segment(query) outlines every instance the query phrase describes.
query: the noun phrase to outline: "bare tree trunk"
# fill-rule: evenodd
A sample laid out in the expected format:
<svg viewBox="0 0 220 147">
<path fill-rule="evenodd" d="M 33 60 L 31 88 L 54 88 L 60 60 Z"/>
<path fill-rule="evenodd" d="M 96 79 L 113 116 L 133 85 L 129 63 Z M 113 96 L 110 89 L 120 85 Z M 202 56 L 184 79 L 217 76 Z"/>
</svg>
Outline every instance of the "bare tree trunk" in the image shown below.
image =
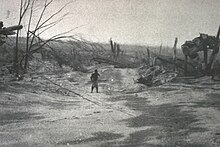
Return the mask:
<svg viewBox="0 0 220 147">
<path fill-rule="evenodd" d="M 27 32 L 26 41 L 26 51 L 25 55 L 24 68 L 24 73 L 27 73 L 28 60 L 29 54 L 29 32 Z"/>
<path fill-rule="evenodd" d="M 148 47 L 147 50 L 147 57 L 150 58 L 150 51 Z"/>
<path fill-rule="evenodd" d="M 118 58 L 120 54 L 120 46 L 121 45 L 117 44 L 117 55 L 116 53 L 117 57 Z"/>
<path fill-rule="evenodd" d="M 115 52 L 114 48 L 114 44 L 111 38 L 110 39 L 110 44 L 113 57 L 114 57 L 114 52 Z"/>
<path fill-rule="evenodd" d="M 30 8 L 30 14 L 28 22 L 28 26 L 26 38 L 26 50 L 25 57 L 24 68 L 24 72 L 27 73 L 28 62 L 29 58 L 29 54 L 30 50 L 29 46 L 30 32 L 29 33 L 30 29 L 32 20 L 33 10 L 34 5 L 35 1 L 36 0 L 33 0 Z"/>
<path fill-rule="evenodd" d="M 188 56 L 186 55 L 185 54 L 184 65 L 184 75 L 187 76 L 188 74 L 187 64 L 188 60 Z"/>
<path fill-rule="evenodd" d="M 113 47 L 113 55 L 115 59 L 116 57 L 117 45 L 115 41 Z"/>
<path fill-rule="evenodd" d="M 213 68 L 217 55 L 219 51 L 219 43 L 220 29 L 220 25 L 217 33 L 215 46 L 212 53 L 210 58 L 208 68 L 210 69 L 210 73 L 213 77 Z"/>
<path fill-rule="evenodd" d="M 152 66 L 156 66 L 157 61 L 157 57 L 154 57 L 153 60 Z"/>
<path fill-rule="evenodd" d="M 16 39 L 15 49 L 14 54 L 14 61 L 15 73 L 15 77 L 19 77 L 20 71 L 20 67 L 18 54 L 18 50 L 19 34 L 20 30 L 17 30 Z M 21 0 L 20 3 L 20 9 L 19 20 L 18 25 L 21 25 L 22 20 L 29 7 L 30 1 L 31 0 Z"/>
<path fill-rule="evenodd" d="M 176 36 L 173 49 L 173 54 L 174 52 L 173 57 L 173 70 L 176 71 L 176 60 L 177 46 L 178 38 Z"/>
<path fill-rule="evenodd" d="M 19 30 L 17 30 L 16 39 L 15 47 L 14 54 L 14 63 L 15 73 L 15 77 L 18 77 L 19 75 L 19 67 L 18 54 L 18 43 L 19 39 L 18 41 L 19 37 Z"/>
<path fill-rule="evenodd" d="M 207 64 L 208 60 L 207 61 L 208 57 L 208 50 L 206 46 L 204 46 L 204 52 L 203 50 L 204 56 L 205 69 L 205 73 L 206 75 L 209 71 L 208 66 L 208 62 Z"/>
<path fill-rule="evenodd" d="M 150 52 L 149 48 L 147 48 L 147 61 L 149 65 L 151 65 L 151 61 Z"/>
<path fill-rule="evenodd" d="M 161 43 L 159 51 L 159 57 L 161 55 L 162 51 L 162 43 Z"/>
</svg>

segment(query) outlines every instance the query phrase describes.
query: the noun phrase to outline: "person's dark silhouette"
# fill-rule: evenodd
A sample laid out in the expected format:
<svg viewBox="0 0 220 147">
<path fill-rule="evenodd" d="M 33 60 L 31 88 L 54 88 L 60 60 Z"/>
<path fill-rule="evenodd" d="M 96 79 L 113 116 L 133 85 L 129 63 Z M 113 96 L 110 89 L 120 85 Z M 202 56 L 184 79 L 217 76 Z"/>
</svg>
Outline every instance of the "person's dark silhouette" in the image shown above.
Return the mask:
<svg viewBox="0 0 220 147">
<path fill-rule="evenodd" d="M 98 72 L 98 70 L 95 70 L 94 74 L 93 72 L 90 78 L 92 82 L 91 93 L 92 93 L 94 88 L 96 88 L 96 92 L 98 93 L 98 78 L 100 75 Z"/>
</svg>

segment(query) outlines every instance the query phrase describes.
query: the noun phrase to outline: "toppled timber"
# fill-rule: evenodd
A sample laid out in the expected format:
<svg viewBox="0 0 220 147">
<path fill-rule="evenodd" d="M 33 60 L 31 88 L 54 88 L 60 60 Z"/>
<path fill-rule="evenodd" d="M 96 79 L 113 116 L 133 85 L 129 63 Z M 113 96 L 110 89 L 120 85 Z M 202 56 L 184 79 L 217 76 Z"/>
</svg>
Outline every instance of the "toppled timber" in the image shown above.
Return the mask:
<svg viewBox="0 0 220 147">
<path fill-rule="evenodd" d="M 21 25 L 14 25 L 16 26 L 12 26 L 5 28 L 1 28 L 0 30 L 0 34 L 7 35 L 13 35 L 17 33 L 13 32 L 14 31 L 22 29 L 24 27 Z"/>
<path fill-rule="evenodd" d="M 144 68 L 140 68 L 139 75 L 140 73 L 140 77 L 141 78 L 137 79 L 137 83 L 139 83 L 149 86 L 156 86 L 164 84 L 171 81 L 177 77 L 177 73 L 169 71 L 164 70 L 164 69 L 159 66 L 152 66 L 154 67 Z"/>
<path fill-rule="evenodd" d="M 134 68 L 137 66 L 132 62 L 127 62 L 129 61 L 125 62 L 120 61 L 122 60 L 118 61 L 111 59 L 109 59 L 101 57 L 96 57 L 91 60 L 98 62 L 99 63 L 104 63 L 108 64 L 113 65 L 117 68 Z"/>
<path fill-rule="evenodd" d="M 173 71 L 172 70 L 174 69 L 171 67 L 175 66 L 176 71 L 177 71 L 179 76 L 183 76 L 185 75 L 184 68 L 185 61 L 181 59 L 177 58 L 176 58 L 175 62 L 173 62 L 173 58 L 172 57 L 160 56 L 156 56 L 157 62 L 156 62 L 157 64 L 155 65 L 160 65 L 164 67 L 165 69 Z M 188 67 L 188 71 L 187 75 L 189 76 L 193 76 L 195 77 L 204 75 L 204 72 L 203 65 L 197 61 L 193 61 L 191 62 L 187 62 Z"/>
<path fill-rule="evenodd" d="M 168 63 L 169 64 L 173 64 L 171 65 L 175 64 L 176 67 L 181 70 L 184 70 L 184 66 L 183 68 L 184 64 L 184 60 L 177 58 L 176 59 L 176 63 L 174 63 L 172 58 L 171 57 L 169 58 L 170 57 L 165 57 L 157 56 L 156 58 L 161 61 L 164 62 Z M 186 63 L 194 69 L 196 68 L 194 65 L 188 62 Z"/>
</svg>

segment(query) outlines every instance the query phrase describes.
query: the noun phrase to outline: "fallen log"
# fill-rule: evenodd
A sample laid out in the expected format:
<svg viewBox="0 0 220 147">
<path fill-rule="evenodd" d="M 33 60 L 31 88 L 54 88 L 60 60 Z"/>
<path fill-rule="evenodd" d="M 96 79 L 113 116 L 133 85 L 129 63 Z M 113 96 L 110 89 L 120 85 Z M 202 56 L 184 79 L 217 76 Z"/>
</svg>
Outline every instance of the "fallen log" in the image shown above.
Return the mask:
<svg viewBox="0 0 220 147">
<path fill-rule="evenodd" d="M 23 29 L 22 28 L 24 27 L 21 25 L 14 25 L 16 26 L 12 26 L 5 28 L 0 29 L 0 34 L 7 35 L 13 35 L 16 33 L 12 31 Z"/>
<path fill-rule="evenodd" d="M 161 62 L 165 62 L 169 64 L 173 64 L 171 65 L 175 64 L 176 67 L 182 70 L 184 70 L 184 66 L 183 68 L 179 63 L 178 65 L 178 62 L 184 64 L 184 60 L 177 58 L 176 57 L 176 61 L 174 64 L 173 59 L 168 60 L 170 59 L 168 57 L 164 58 L 159 56 L 156 56 L 157 59 L 163 61 Z M 186 63 L 191 66 L 191 67 L 195 69 L 196 67 L 192 64 L 188 62 Z M 169 59 L 166 59 L 167 58 Z"/>
<path fill-rule="evenodd" d="M 92 60 L 97 62 L 100 63 L 104 63 L 108 64 L 113 65 L 117 68 L 134 68 L 137 66 L 133 63 L 131 62 L 125 63 L 124 61 L 124 63 L 120 61 L 113 61 L 115 60 L 99 57 L 94 57 L 96 58 L 92 58 Z"/>
<path fill-rule="evenodd" d="M 137 79 L 137 83 L 139 83 L 149 86 L 156 86 L 164 84 L 171 81 L 177 77 L 177 73 L 164 70 L 164 69 L 159 66 L 155 66 L 148 68 L 144 69 L 140 69 L 139 74 L 140 74 L 140 78 Z"/>
<path fill-rule="evenodd" d="M 143 77 L 141 76 L 138 80 L 137 78 L 137 83 L 140 83 L 148 86 L 152 86 L 153 82 L 152 82 L 153 80 L 153 76 L 151 75 L 147 77 Z"/>
<path fill-rule="evenodd" d="M 214 90 L 218 90 L 219 92 L 220 88 L 218 87 L 214 87 L 206 86 L 198 85 L 184 84 L 170 84 L 166 85 L 162 85 L 165 86 L 172 87 L 170 86 L 179 87 L 187 88 L 196 89 L 204 89 L 202 90 L 207 89 L 205 90 L 209 89 Z"/>
</svg>

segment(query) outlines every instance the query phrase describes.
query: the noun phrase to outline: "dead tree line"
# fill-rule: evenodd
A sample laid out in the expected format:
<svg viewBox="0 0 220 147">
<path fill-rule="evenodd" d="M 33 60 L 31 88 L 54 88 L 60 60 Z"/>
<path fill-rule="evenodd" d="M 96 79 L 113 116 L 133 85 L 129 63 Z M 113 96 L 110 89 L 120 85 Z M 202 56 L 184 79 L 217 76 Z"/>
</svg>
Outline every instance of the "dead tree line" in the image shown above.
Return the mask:
<svg viewBox="0 0 220 147">
<path fill-rule="evenodd" d="M 151 54 L 149 47 L 147 49 L 147 60 L 150 65 L 151 66 L 155 66 L 156 64 L 157 59 L 163 61 L 161 62 L 165 62 L 173 65 L 173 71 L 174 71 L 178 70 L 176 68 L 177 64 L 176 61 L 181 59 L 177 59 L 177 45 L 178 39 L 176 36 L 174 43 L 174 45 L 172 49 L 173 55 L 171 62 L 170 59 L 165 59 L 162 54 L 162 48 L 163 50 L 162 42 L 159 48 L 159 52 L 157 56 L 157 54 L 153 56 Z"/>
<path fill-rule="evenodd" d="M 113 41 L 112 42 L 112 38 L 111 37 L 109 43 L 110 41 L 111 51 L 113 55 L 114 60 L 115 59 L 119 59 L 118 58 L 120 55 L 121 54 L 124 52 L 120 49 L 120 45 Z"/>
</svg>

